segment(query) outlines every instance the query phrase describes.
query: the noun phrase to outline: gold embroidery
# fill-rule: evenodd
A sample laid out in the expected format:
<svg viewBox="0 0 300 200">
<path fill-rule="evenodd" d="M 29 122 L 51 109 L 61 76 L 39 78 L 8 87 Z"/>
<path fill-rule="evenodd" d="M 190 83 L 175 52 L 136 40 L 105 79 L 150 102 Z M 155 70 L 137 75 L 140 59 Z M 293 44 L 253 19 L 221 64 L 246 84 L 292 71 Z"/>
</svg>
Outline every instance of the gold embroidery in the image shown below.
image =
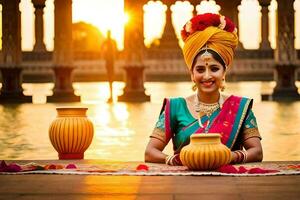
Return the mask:
<svg viewBox="0 0 300 200">
<path fill-rule="evenodd" d="M 238 133 L 241 127 L 243 120 L 242 121 L 241 119 L 245 119 L 244 118 L 247 112 L 247 110 L 250 104 L 251 100 L 249 99 L 248 99 L 245 105 L 241 116 L 237 131 L 237 133 Z M 239 134 L 236 134 L 234 139 L 231 145 L 230 149 L 232 149 L 233 145 L 234 145 L 237 138 L 237 135 Z"/>
<path fill-rule="evenodd" d="M 244 141 L 252 137 L 257 137 L 261 139 L 260 132 L 259 134 L 258 128 L 248 128 L 244 130 L 242 134 L 242 141 Z"/>
<path fill-rule="evenodd" d="M 150 136 L 150 138 L 155 138 L 163 142 L 164 143 L 166 143 L 166 139 L 165 132 L 162 130 L 158 128 L 155 128 Z"/>
</svg>

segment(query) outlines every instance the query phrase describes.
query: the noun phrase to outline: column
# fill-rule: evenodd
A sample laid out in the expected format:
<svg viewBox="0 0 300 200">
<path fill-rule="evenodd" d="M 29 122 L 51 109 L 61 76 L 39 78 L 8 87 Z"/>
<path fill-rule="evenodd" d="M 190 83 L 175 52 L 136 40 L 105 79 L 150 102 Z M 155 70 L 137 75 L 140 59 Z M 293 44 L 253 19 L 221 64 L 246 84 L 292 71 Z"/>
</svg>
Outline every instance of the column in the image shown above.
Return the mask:
<svg viewBox="0 0 300 200">
<path fill-rule="evenodd" d="M 159 50 L 165 50 L 169 51 L 172 55 L 182 55 L 182 53 L 178 43 L 178 39 L 176 35 L 174 27 L 172 23 L 172 15 L 171 6 L 177 1 L 168 0 L 166 1 L 164 1 L 164 2 L 167 7 L 166 14 L 166 23 L 164 29 L 164 31 L 160 40 Z"/>
<path fill-rule="evenodd" d="M 191 0 L 189 1 L 192 6 L 193 4 L 194 9 L 193 12 L 193 16 L 197 15 L 197 13 L 196 6 L 200 4 L 201 1 L 197 0 Z"/>
<path fill-rule="evenodd" d="M 268 12 L 268 7 L 270 4 L 271 0 L 259 0 L 260 5 L 262 8 L 262 13 L 261 30 L 262 31 L 261 34 L 262 40 L 260 44 L 260 49 L 263 50 L 272 50 L 271 47 L 268 37 L 269 35 L 269 25 Z"/>
<path fill-rule="evenodd" d="M 217 4 L 221 7 L 220 14 L 221 14 L 230 18 L 237 27 L 238 28 L 239 28 L 239 24 L 238 11 L 237 7 L 241 4 L 241 0 L 233 0 L 229 1 L 219 0 L 215 0 Z M 243 50 L 244 49 L 243 44 L 239 41 L 237 49 L 239 50 Z"/>
<path fill-rule="evenodd" d="M 0 93 L 0 103 L 26 102 L 31 102 L 31 97 L 27 96 L 24 96 L 22 86 L 22 79 L 21 75 L 22 69 L 21 65 L 22 60 L 21 45 L 21 17 L 19 7 L 20 0 L 2 0 L 2 51 L 3 61 L 0 66 L 0 68 L 2 75 L 2 87 Z"/>
<path fill-rule="evenodd" d="M 144 40 L 143 19 L 143 5 L 147 2 L 144 0 L 125 0 L 124 2 L 125 12 L 129 14 L 130 16 L 129 22 L 125 25 L 124 47 L 125 57 L 125 64 L 124 68 L 125 72 L 125 86 L 123 95 L 118 96 L 118 101 L 133 102 L 137 102 L 150 101 L 150 96 L 145 94 L 144 81 L 144 69 L 145 67 L 143 63 L 145 50 Z"/>
<path fill-rule="evenodd" d="M 80 97 L 74 94 L 74 90 L 72 84 L 72 72 L 74 68 L 73 65 L 73 60 L 72 37 L 72 0 L 55 0 L 54 3 L 55 8 L 54 11 L 54 21 L 55 27 L 54 48 L 53 57 L 55 80 L 55 84 L 53 92 L 53 96 L 49 96 L 46 101 L 55 102 L 73 102 L 80 101 Z"/>
<path fill-rule="evenodd" d="M 32 0 L 35 10 L 35 42 L 34 46 L 33 51 L 38 52 L 45 52 L 46 50 L 46 48 L 43 40 L 44 38 L 44 27 L 43 14 L 43 10 L 45 6 L 45 0 Z"/>
<path fill-rule="evenodd" d="M 270 96 L 263 95 L 263 100 L 288 101 L 300 100 L 300 96 L 298 93 L 297 88 L 295 84 L 296 78 L 296 51 L 294 45 L 294 41 L 295 37 L 294 32 L 294 10 L 293 6 L 294 0 L 287 0 L 283 1 L 278 1 L 277 22 L 277 47 L 275 51 L 275 60 L 276 64 L 274 74 L 274 78 L 276 82 L 276 86 L 274 89 L 273 94 L 269 95 Z"/>
</svg>

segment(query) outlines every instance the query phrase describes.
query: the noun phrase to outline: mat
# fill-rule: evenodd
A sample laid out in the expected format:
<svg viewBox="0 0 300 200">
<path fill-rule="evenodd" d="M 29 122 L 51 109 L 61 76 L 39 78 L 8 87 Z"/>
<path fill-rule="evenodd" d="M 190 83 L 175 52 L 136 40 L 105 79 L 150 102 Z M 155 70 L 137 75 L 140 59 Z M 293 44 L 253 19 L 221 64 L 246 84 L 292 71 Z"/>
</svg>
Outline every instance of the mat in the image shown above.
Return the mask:
<svg viewBox="0 0 300 200">
<path fill-rule="evenodd" d="M 9 163 L 2 161 L 0 165 L 0 175 L 20 174 L 50 174 L 73 175 L 123 175 L 146 176 L 261 176 L 284 175 L 300 175 L 300 163 L 293 164 L 283 163 L 276 164 L 274 163 L 249 163 L 242 165 L 226 165 L 212 171 L 193 171 L 184 166 L 170 166 L 163 164 L 128 162 L 106 162 L 94 164 L 81 164 L 72 163 L 64 164 L 50 163 L 45 165 L 37 163 L 30 162 L 23 164 L 13 163 Z"/>
</svg>

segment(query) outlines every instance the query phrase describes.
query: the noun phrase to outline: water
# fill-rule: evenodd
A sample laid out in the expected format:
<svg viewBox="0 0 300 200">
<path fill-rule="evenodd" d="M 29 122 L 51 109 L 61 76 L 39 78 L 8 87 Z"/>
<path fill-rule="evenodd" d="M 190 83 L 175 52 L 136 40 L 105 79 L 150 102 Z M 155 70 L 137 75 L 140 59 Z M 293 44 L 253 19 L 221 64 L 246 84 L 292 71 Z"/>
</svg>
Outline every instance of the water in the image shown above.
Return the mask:
<svg viewBox="0 0 300 200">
<path fill-rule="evenodd" d="M 0 159 L 57 159 L 57 154 L 50 142 L 48 134 L 49 125 L 56 116 L 56 112 L 55 108 L 59 106 L 85 106 L 89 109 L 87 113 L 88 116 L 94 124 L 95 130 L 93 141 L 91 145 L 85 154 L 85 158 L 90 159 L 99 159 L 129 161 L 142 161 L 146 145 L 161 108 L 163 97 L 186 96 L 192 94 L 191 83 L 186 82 L 176 83 L 146 83 L 145 85 L 147 94 L 151 94 L 151 102 L 143 103 L 122 103 L 106 104 L 109 95 L 108 84 L 102 82 L 96 83 L 74 83 L 75 93 L 82 96 L 82 103 L 45 103 L 46 99 L 46 95 L 52 95 L 51 91 L 53 87 L 53 83 L 43 84 L 23 84 L 26 95 L 33 95 L 33 104 L 18 104 L 0 105 Z M 231 94 L 247 96 L 254 99 L 254 105 L 253 109 L 258 121 L 259 129 L 263 138 L 262 142 L 264 153 L 264 160 L 268 161 L 273 160 L 300 160 L 300 127 L 299 123 L 300 119 L 300 102 L 289 103 L 267 102 L 260 101 L 260 93 L 271 93 L 274 82 L 267 83 L 257 82 L 240 82 L 227 84 L 226 92 Z M 115 92 L 114 98 L 122 93 L 123 83 L 118 82 L 114 84 Z M 169 144 L 164 152 L 171 154 L 172 148 Z M 299 88 L 299 81 L 297 85 Z"/>
</svg>

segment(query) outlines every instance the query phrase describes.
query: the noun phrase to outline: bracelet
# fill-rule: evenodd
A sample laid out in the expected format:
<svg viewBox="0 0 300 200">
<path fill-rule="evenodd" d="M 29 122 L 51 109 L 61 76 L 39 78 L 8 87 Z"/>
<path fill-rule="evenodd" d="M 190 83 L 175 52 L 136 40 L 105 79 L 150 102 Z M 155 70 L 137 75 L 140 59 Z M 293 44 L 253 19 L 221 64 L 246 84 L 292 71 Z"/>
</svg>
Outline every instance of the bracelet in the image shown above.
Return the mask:
<svg viewBox="0 0 300 200">
<path fill-rule="evenodd" d="M 244 156 L 242 163 L 246 163 L 247 159 L 247 151 L 243 151 L 241 152 L 245 155 Z"/>
<path fill-rule="evenodd" d="M 233 162 L 238 163 L 246 163 L 247 159 L 247 151 L 243 150 L 238 150 L 233 152 L 237 155 L 237 159 Z"/>
<path fill-rule="evenodd" d="M 167 155 L 165 159 L 165 164 L 170 165 L 170 160 L 172 159 L 172 155 Z"/>
</svg>

